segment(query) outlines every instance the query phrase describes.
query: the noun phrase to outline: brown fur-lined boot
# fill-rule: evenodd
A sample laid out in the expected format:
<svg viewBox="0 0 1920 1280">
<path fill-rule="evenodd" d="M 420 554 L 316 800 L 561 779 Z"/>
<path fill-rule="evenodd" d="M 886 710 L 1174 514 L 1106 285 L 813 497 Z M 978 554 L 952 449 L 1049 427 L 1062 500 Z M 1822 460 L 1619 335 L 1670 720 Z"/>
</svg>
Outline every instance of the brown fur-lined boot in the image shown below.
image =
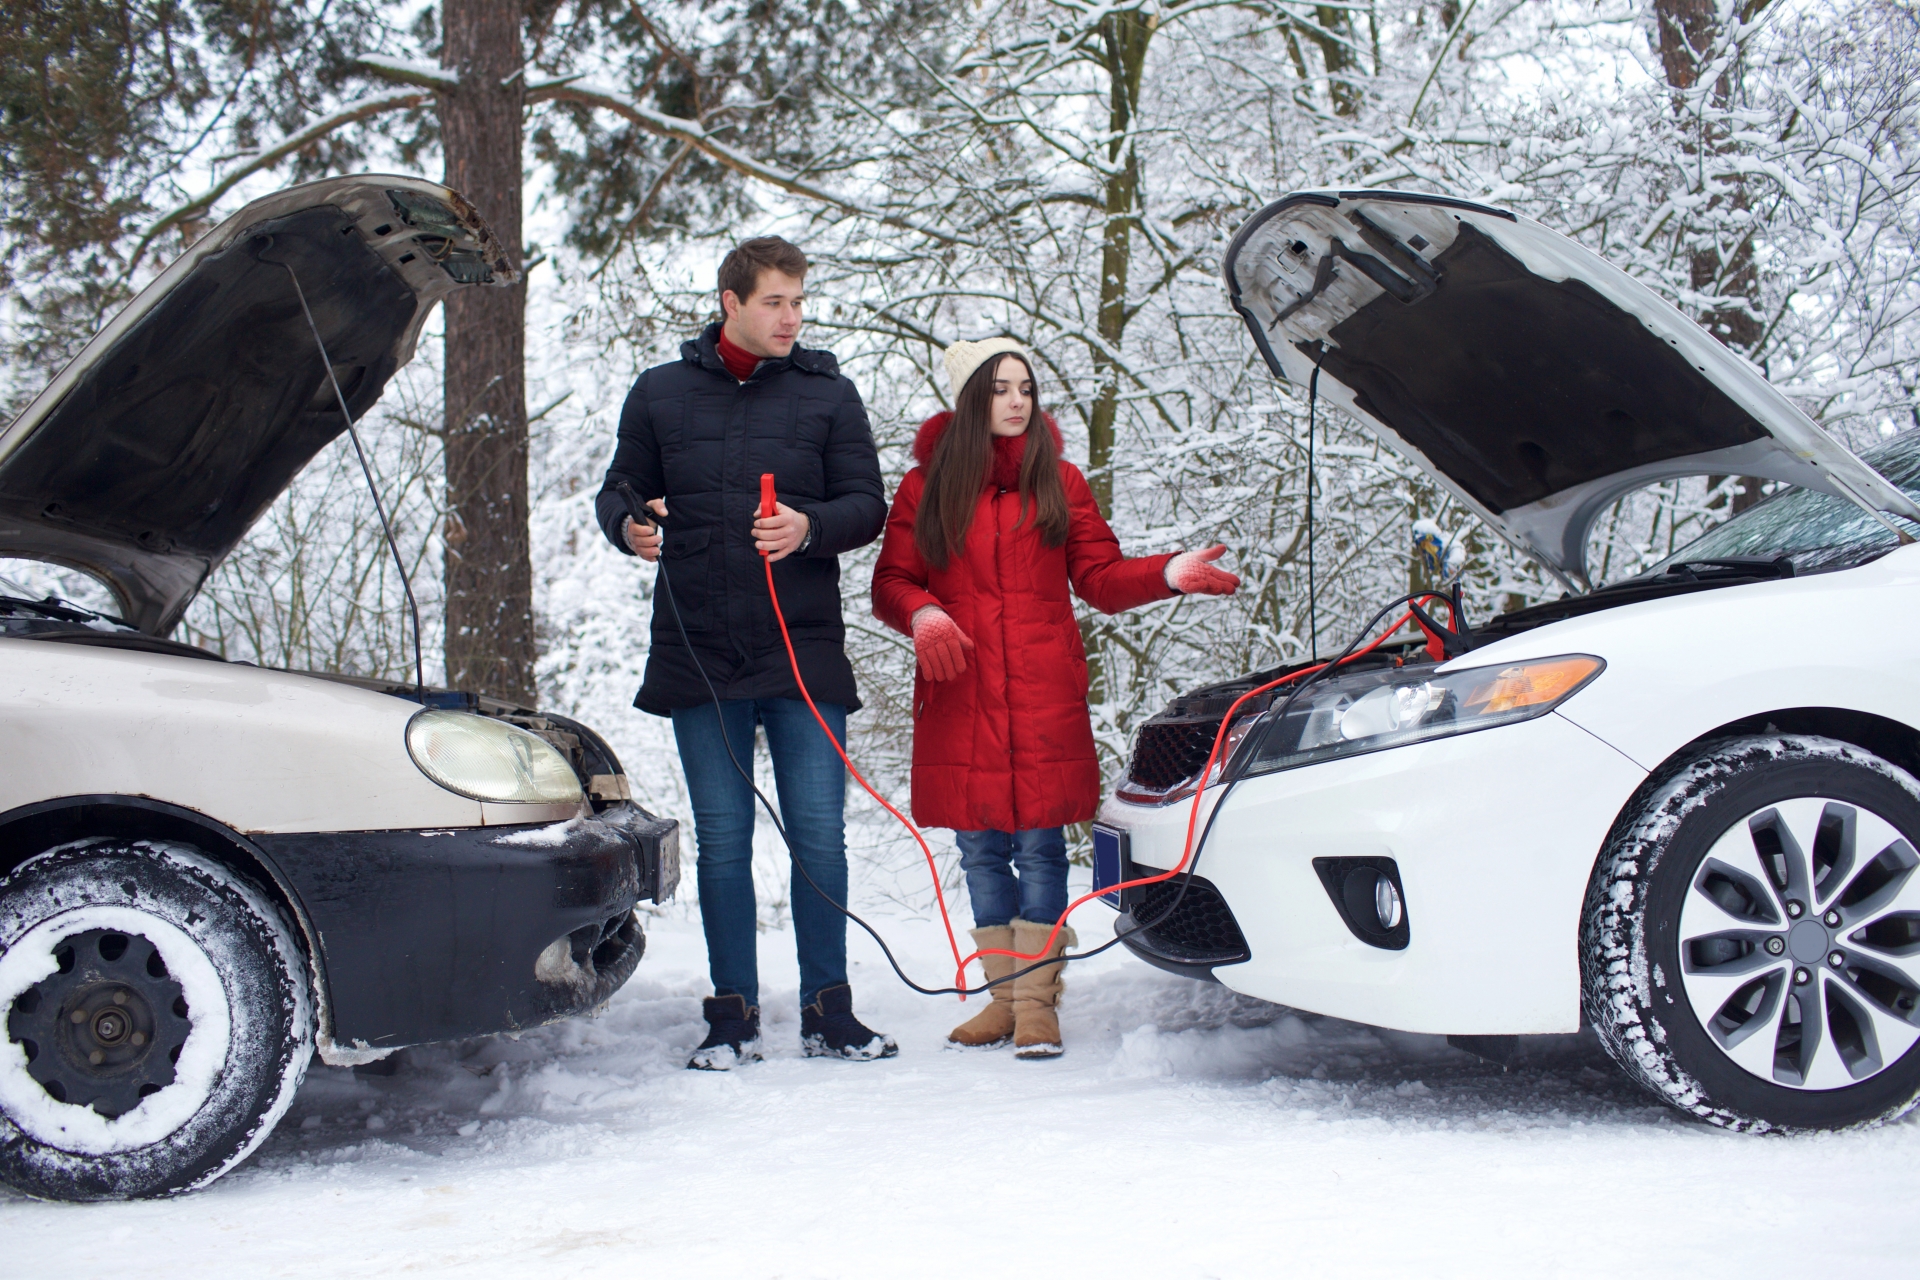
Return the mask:
<svg viewBox="0 0 1920 1280">
<path fill-rule="evenodd" d="M 1064 989 L 1063 964 L 1051 964 L 1023 974 L 1014 980 L 1015 1056 L 1023 1058 L 1042 1058 L 1059 1056 L 1063 1051 L 1057 1012 L 1058 1001 Z M 1014 937 L 1014 950 L 1029 955 L 1039 953 L 1046 943 L 1053 926 L 1016 918 L 1011 924 Z M 1077 937 L 1071 927 L 1063 927 L 1046 958 L 1060 955 L 1067 947 L 1077 947 Z M 1015 961 L 1019 968 L 1027 968 L 1034 961 Z"/>
<path fill-rule="evenodd" d="M 961 1048 L 991 1048 L 1003 1045 L 1013 1038 L 1015 1028 L 1013 983 L 1003 983 L 990 989 L 991 1002 L 975 1016 L 948 1033 L 949 1046 Z M 977 948 L 1013 949 L 1014 937 L 1011 925 L 974 928 L 970 932 Z M 1018 964 L 1011 955 L 989 955 L 979 957 L 988 982 L 1007 977 Z"/>
</svg>

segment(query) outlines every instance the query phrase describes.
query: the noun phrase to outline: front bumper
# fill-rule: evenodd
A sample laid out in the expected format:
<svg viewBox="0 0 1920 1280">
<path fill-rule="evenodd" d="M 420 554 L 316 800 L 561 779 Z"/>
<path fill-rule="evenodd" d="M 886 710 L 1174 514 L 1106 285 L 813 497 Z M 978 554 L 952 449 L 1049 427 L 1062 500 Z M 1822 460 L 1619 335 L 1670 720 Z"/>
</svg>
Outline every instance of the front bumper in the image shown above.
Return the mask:
<svg viewBox="0 0 1920 1280">
<path fill-rule="evenodd" d="M 1578 935 L 1587 881 L 1610 827 L 1645 774 L 1634 762 L 1556 713 L 1536 720 L 1243 780 L 1220 809 L 1194 871 L 1217 889 L 1228 917 L 1244 933 L 1247 959 L 1185 968 L 1246 994 L 1305 1010 L 1399 1030 L 1445 1034 L 1529 1034 L 1578 1030 L 1580 1018 Z M 1405 890 L 1408 942 L 1401 950 L 1368 945 L 1345 924 L 1314 864 L 1316 859 L 1393 860 Z M 1191 802 L 1145 807 L 1107 798 L 1096 820 L 1127 832 L 1133 874 L 1150 874 L 1180 863 Z M 1217 785 L 1204 796 L 1195 831 L 1204 830 L 1222 791 Z"/>
<path fill-rule="evenodd" d="M 639 900 L 666 901 L 679 883 L 678 824 L 627 803 L 590 816 L 544 825 L 255 836 L 295 894 L 317 934 L 317 968 L 329 1014 L 328 1041 L 347 1054 L 533 1027 L 591 1009 L 609 998 L 634 971 L 646 943 L 632 909 Z"/>
</svg>

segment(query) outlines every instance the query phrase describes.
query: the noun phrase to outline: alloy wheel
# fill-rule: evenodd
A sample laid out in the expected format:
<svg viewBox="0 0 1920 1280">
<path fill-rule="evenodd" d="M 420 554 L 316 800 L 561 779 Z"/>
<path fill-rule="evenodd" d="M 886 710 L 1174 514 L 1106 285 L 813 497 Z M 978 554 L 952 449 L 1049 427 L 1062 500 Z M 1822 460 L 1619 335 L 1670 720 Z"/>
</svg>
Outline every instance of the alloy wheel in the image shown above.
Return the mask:
<svg viewBox="0 0 1920 1280">
<path fill-rule="evenodd" d="M 1745 1072 L 1772 1083 L 1802 1090 L 1836 1090 L 1870 1078 L 1901 1058 L 1920 1037 L 1920 854 L 1890 822 L 1864 808 L 1812 796 L 1771 804 L 1734 823 L 1715 841 L 1693 874 L 1679 917 L 1680 977 L 1694 1016 L 1715 1045 Z"/>
</svg>

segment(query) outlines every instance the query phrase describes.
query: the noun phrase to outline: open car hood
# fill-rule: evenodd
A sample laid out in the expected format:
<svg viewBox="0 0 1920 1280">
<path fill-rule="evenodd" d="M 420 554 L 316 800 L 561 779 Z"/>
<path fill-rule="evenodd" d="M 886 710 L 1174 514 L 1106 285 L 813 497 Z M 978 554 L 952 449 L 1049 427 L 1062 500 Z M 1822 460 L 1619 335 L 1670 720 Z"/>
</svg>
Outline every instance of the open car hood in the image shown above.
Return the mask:
<svg viewBox="0 0 1920 1280">
<path fill-rule="evenodd" d="M 310 459 L 346 426 L 288 271 L 295 272 L 354 418 L 364 415 L 407 359 L 433 304 L 462 284 L 511 283 L 518 275 L 497 240 L 465 198 L 440 184 L 397 176 L 359 175 L 303 184 L 253 202 L 208 233 L 135 297 L 0 435 L 0 554 L 49 560 L 90 572 L 116 590 L 127 621 L 154 636 L 170 632 L 203 582 Z"/>
<path fill-rule="evenodd" d="M 1819 489 L 1920 523 L 1920 507 L 1824 432 L 1755 368 L 1645 286 L 1567 237 L 1505 211 L 1416 192 L 1315 191 L 1290 194 L 1261 210 L 1237 232 L 1222 263 L 1231 301 L 1273 372 L 1304 387 L 1319 364 L 1319 391 L 1425 469 L 1486 522 L 1573 587 L 1589 586 L 1584 550 L 1591 525 L 1617 496 L 1661 479 L 1695 474 L 1748 475 Z"/>
</svg>

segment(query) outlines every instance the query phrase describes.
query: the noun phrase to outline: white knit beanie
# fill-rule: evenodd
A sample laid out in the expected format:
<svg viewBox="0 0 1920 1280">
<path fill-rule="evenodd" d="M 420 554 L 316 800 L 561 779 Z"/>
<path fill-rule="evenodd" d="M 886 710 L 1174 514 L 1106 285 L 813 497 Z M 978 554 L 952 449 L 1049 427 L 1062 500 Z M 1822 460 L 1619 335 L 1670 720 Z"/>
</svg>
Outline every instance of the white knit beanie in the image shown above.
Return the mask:
<svg viewBox="0 0 1920 1280">
<path fill-rule="evenodd" d="M 1012 354 L 1024 358 L 1031 369 L 1033 361 L 1025 347 L 1015 339 L 1004 337 L 997 337 L 978 341 L 955 341 L 944 350 L 944 366 L 956 399 L 969 378 L 983 364 L 990 359 L 1005 354 Z"/>
</svg>

